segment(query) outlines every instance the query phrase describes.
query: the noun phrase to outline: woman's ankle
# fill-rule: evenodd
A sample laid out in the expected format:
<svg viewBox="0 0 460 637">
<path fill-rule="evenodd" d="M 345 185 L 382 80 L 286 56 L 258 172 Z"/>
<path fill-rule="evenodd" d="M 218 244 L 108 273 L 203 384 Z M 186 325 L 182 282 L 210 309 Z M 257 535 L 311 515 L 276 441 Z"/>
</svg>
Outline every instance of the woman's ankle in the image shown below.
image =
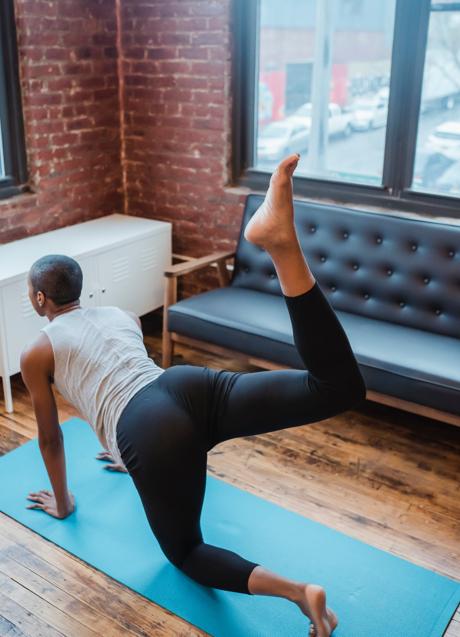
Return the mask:
<svg viewBox="0 0 460 637">
<path fill-rule="evenodd" d="M 304 584 L 285 578 L 270 571 L 259 565 L 251 571 L 248 581 L 248 589 L 252 595 L 266 595 L 280 597 L 296 603 L 301 599 L 306 584 Z"/>
</svg>

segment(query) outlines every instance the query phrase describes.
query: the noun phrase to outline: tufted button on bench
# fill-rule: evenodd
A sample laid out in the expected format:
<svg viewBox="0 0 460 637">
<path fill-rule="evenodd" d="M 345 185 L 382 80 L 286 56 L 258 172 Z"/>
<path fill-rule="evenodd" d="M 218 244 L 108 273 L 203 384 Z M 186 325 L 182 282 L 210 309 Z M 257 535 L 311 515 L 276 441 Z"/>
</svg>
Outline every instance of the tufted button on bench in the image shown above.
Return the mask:
<svg viewBox="0 0 460 637">
<path fill-rule="evenodd" d="M 354 351 L 367 385 L 368 394 L 371 399 L 460 425 L 460 304 L 459 283 L 460 226 L 399 216 L 312 202 L 295 201 L 294 211 L 298 237 L 313 274 L 333 306 Z M 251 195 L 247 198 L 241 225 L 240 237 L 235 251 L 200 259 L 195 269 L 213 261 L 217 263 L 221 286 L 179 301 L 168 306 L 163 339 L 164 354 L 163 367 L 169 366 L 173 342 L 182 342 L 222 354 L 236 352 L 267 368 L 285 367 L 304 368 L 294 345 L 289 317 L 269 254 L 244 239 L 243 229 L 263 200 L 263 196 Z M 235 261 L 231 273 L 222 266 L 230 254 Z M 423 265 L 431 270 L 418 272 L 413 266 L 423 257 Z M 193 260 L 183 264 L 184 274 L 193 268 Z M 176 265 L 165 277 L 180 276 Z M 381 262 L 384 254 L 393 262 Z"/>
</svg>

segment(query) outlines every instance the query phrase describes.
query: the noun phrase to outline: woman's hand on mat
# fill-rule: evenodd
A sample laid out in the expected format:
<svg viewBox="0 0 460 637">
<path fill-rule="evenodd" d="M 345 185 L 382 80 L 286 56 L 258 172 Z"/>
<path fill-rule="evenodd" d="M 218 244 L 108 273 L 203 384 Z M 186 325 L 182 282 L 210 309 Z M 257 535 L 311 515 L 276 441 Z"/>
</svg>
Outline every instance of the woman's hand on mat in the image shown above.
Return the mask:
<svg viewBox="0 0 460 637">
<path fill-rule="evenodd" d="M 96 459 L 106 461 L 110 463 L 110 464 L 104 466 L 104 470 L 123 472 L 127 473 L 127 471 L 121 464 L 115 463 L 113 456 L 108 451 L 104 451 L 99 453 L 96 457 Z"/>
<path fill-rule="evenodd" d="M 53 517 L 60 519 L 63 519 L 69 516 L 75 509 L 75 498 L 69 491 L 69 504 L 64 508 L 58 506 L 54 494 L 48 490 L 40 490 L 42 491 L 29 493 L 27 499 L 34 501 L 34 504 L 26 506 L 29 509 L 41 509 Z"/>
</svg>

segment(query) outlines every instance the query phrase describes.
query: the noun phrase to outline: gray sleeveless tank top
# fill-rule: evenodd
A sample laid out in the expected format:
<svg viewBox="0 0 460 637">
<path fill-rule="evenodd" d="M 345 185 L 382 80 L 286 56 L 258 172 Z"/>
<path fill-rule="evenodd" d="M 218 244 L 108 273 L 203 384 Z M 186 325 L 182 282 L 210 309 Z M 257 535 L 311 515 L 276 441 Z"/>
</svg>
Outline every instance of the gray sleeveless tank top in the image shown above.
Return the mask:
<svg viewBox="0 0 460 637">
<path fill-rule="evenodd" d="M 92 427 L 101 443 L 112 455 L 115 461 L 124 466 L 116 440 L 116 426 L 123 410 L 130 399 L 143 387 L 159 377 L 164 370 L 148 356 L 143 340 L 142 331 L 133 318 L 116 306 L 102 306 L 76 309 L 57 316 L 40 330 L 46 333 L 52 345 L 55 363 L 54 384 L 63 397 L 72 404 Z"/>
</svg>

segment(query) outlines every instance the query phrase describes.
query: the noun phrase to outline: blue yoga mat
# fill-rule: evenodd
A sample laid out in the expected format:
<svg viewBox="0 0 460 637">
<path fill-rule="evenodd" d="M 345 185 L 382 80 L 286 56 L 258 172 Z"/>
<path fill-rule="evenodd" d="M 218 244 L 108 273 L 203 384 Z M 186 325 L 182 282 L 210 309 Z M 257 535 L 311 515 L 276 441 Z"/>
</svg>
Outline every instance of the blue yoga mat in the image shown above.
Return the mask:
<svg viewBox="0 0 460 637">
<path fill-rule="evenodd" d="M 26 497 L 30 491 L 51 488 L 36 438 L 0 458 L 0 510 L 101 571 L 215 637 L 305 637 L 309 623 L 295 605 L 279 598 L 245 595 L 201 586 L 176 569 L 164 556 L 148 525 L 138 494 L 128 474 L 107 472 L 94 456 L 102 449 L 88 423 L 74 417 L 62 425 L 66 452 L 69 487 L 76 497 L 77 510 L 66 520 L 57 520 L 39 510 L 25 509 L 30 502 Z M 260 498 L 208 475 L 202 522 L 205 540 L 212 544 L 223 546 L 288 577 L 322 584 L 326 588 L 328 604 L 338 615 L 340 623 L 333 637 L 441 637 L 460 601 L 460 583 L 432 572 Z"/>
</svg>

